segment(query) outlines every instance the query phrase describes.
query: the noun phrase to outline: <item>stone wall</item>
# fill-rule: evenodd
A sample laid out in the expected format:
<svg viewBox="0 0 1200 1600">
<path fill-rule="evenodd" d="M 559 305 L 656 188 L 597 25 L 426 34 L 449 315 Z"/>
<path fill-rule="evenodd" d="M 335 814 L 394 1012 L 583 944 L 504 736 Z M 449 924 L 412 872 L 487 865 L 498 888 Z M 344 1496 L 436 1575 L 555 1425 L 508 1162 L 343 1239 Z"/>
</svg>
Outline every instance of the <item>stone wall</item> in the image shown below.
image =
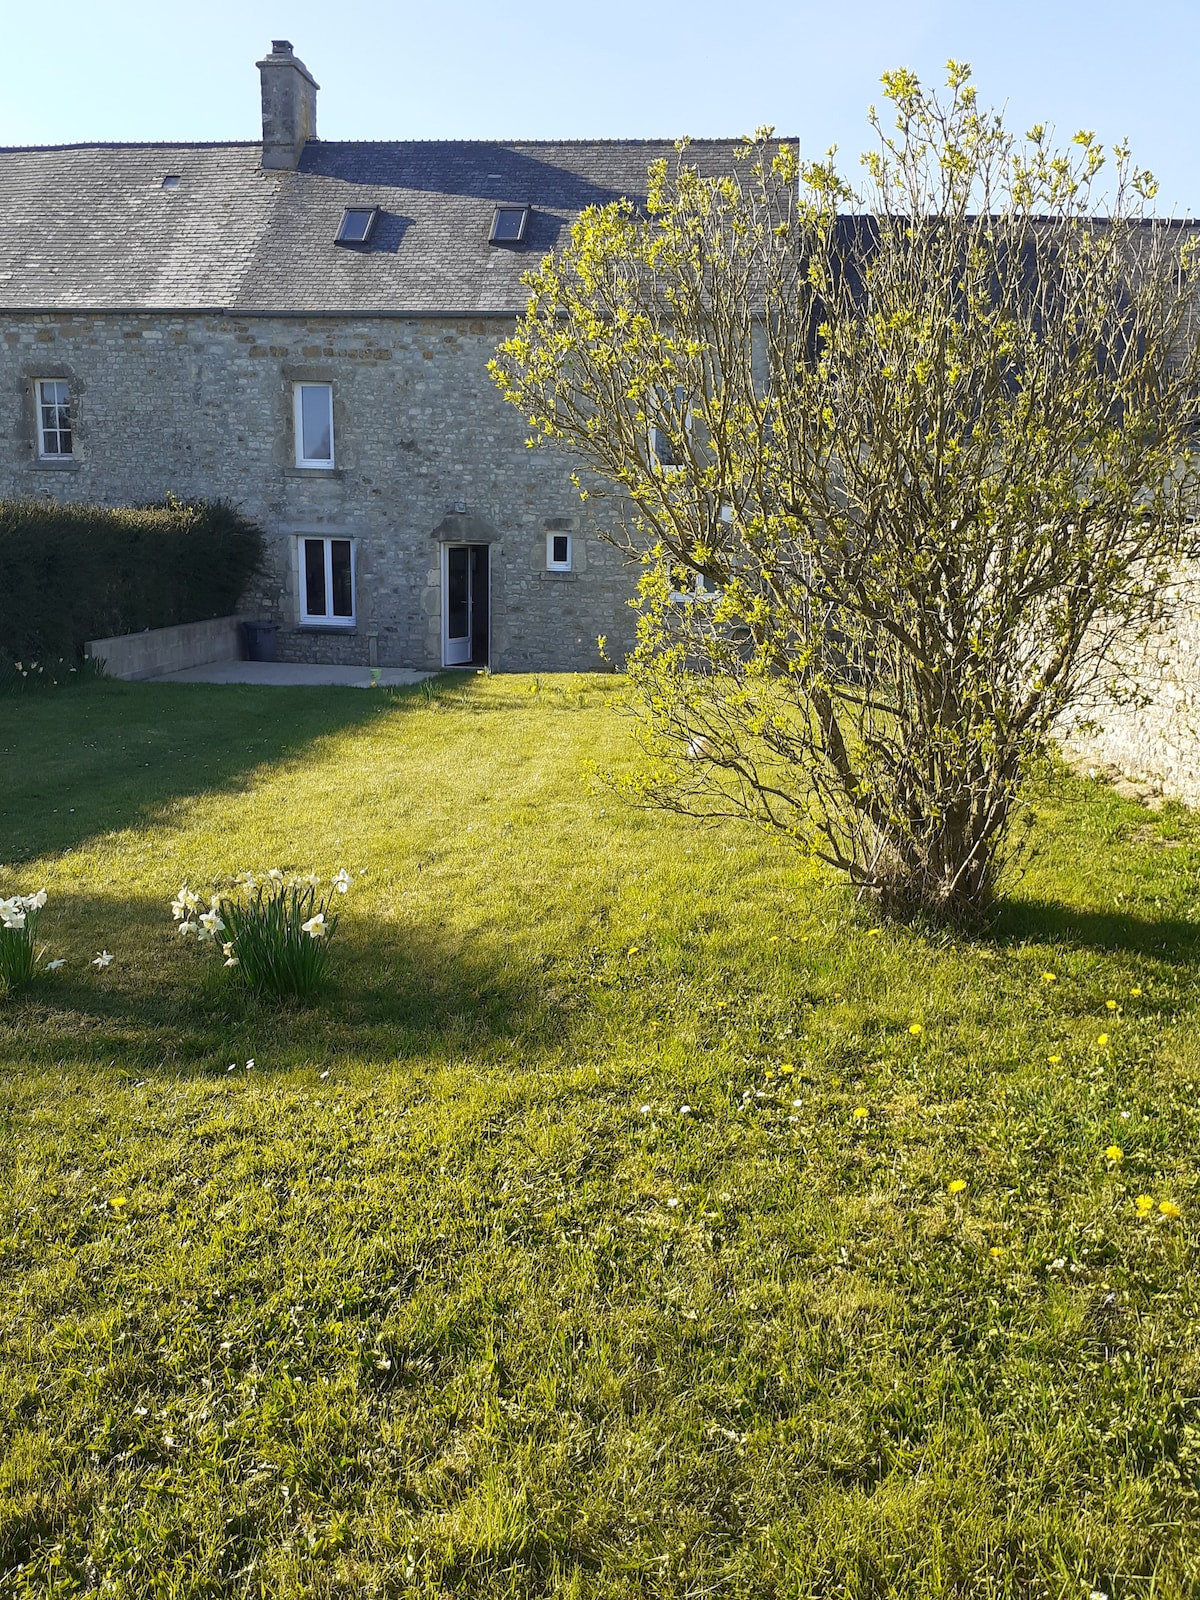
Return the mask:
<svg viewBox="0 0 1200 1600">
<path fill-rule="evenodd" d="M 605 633 L 618 651 L 632 642 L 635 571 L 595 534 L 561 453 L 528 447 L 521 417 L 501 400 L 486 364 L 510 324 L 503 318 L 282 317 L 210 313 L 79 313 L 9 314 L 0 341 L 0 493 L 120 505 L 178 496 L 230 499 L 268 533 L 269 571 L 242 610 L 278 623 L 280 660 L 430 668 L 441 666 L 441 544 L 471 529 L 471 541 L 490 545 L 492 667 L 497 670 L 591 669 L 600 666 L 596 638 Z M 357 616 L 353 629 L 300 626 L 299 540 L 306 532 L 355 540 Z M 333 384 L 335 471 L 296 468 L 293 435 L 293 384 L 302 380 Z M 38 462 L 33 392 L 36 378 L 68 378 L 75 410 L 75 458 L 65 465 Z M 546 536 L 551 529 L 572 532 L 574 568 L 568 575 L 547 571 Z"/>
<path fill-rule="evenodd" d="M 101 662 L 110 677 L 134 680 L 238 658 L 240 654 L 239 618 L 224 617 L 87 642 L 85 655 Z"/>
<path fill-rule="evenodd" d="M 1200 805 L 1200 563 L 1182 568 L 1175 583 L 1160 596 L 1160 617 L 1144 636 L 1130 640 L 1117 657 L 1118 665 L 1087 703 L 1063 721 L 1061 744 L 1065 755 L 1076 765 L 1106 767 L 1192 806 Z"/>
</svg>

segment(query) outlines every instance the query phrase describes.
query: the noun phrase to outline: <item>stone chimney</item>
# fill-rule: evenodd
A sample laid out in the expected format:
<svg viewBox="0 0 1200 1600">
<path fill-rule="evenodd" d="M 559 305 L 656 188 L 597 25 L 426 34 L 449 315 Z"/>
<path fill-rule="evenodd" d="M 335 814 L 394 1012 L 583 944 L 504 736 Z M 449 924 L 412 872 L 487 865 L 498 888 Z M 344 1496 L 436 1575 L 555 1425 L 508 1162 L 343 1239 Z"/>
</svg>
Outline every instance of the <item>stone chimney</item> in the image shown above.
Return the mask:
<svg viewBox="0 0 1200 1600">
<path fill-rule="evenodd" d="M 305 142 L 316 137 L 316 97 L 319 86 L 301 61 L 294 54 L 292 44 L 286 40 L 272 40 L 271 53 L 257 63 L 261 79 L 263 139 L 262 166 L 264 170 L 293 170 L 297 167 Z"/>
</svg>

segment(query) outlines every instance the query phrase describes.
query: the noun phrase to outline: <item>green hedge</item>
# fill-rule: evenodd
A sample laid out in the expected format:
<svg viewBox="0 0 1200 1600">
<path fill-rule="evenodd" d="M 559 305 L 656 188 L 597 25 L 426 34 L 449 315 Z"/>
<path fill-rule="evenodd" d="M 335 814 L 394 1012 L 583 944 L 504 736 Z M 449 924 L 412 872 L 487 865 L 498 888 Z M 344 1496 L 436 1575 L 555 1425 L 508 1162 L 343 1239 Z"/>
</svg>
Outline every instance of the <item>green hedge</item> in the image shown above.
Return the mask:
<svg viewBox="0 0 1200 1600">
<path fill-rule="evenodd" d="M 213 618 L 235 612 L 250 579 L 263 567 L 263 531 L 225 502 L 186 503 L 173 499 L 159 505 L 116 509 L 24 499 L 0 501 L 0 652 L 12 659 L 35 657 L 78 658 L 87 640 Z"/>
</svg>

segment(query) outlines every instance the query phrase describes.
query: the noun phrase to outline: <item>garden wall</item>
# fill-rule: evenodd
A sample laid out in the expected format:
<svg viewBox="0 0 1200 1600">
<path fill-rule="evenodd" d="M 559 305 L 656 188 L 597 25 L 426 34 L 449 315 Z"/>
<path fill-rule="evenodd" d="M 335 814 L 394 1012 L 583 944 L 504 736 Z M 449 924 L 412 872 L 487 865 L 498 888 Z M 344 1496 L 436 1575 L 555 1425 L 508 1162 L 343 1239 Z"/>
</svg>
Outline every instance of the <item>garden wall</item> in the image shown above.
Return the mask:
<svg viewBox="0 0 1200 1600">
<path fill-rule="evenodd" d="M 1161 595 L 1161 619 L 1144 637 L 1124 648 L 1120 659 L 1129 676 L 1125 683 L 1115 671 L 1107 681 L 1119 684 L 1119 700 L 1104 692 L 1063 721 L 1061 742 L 1064 755 L 1074 764 L 1112 766 L 1134 781 L 1155 786 L 1166 796 L 1200 807 L 1200 562 L 1182 568 L 1175 583 Z"/>
<path fill-rule="evenodd" d="M 239 618 L 231 616 L 91 641 L 85 645 L 85 655 L 103 663 L 108 676 L 130 680 L 141 679 L 225 660 L 238 659 L 240 654 Z"/>
</svg>

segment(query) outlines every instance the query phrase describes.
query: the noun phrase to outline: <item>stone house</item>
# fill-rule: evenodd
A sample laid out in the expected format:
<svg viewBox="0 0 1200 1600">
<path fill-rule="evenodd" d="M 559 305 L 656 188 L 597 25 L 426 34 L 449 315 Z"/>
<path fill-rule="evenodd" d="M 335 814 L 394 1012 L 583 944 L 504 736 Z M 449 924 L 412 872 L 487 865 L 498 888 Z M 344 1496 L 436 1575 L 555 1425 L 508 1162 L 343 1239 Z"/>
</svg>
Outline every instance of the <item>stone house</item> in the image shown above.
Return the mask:
<svg viewBox="0 0 1200 1600">
<path fill-rule="evenodd" d="M 262 142 L 82 145 L 0 151 L 0 493 L 124 505 L 177 496 L 230 499 L 268 532 L 269 570 L 250 608 L 277 625 L 280 660 L 427 668 L 474 664 L 505 670 L 594 669 L 602 633 L 619 649 L 631 638 L 634 573 L 587 519 L 561 453 L 529 450 L 521 417 L 501 400 L 486 364 L 527 299 L 519 278 L 589 204 L 643 195 L 648 164 L 673 152 L 670 142 L 323 142 L 316 137 L 317 83 L 284 40 L 261 61 Z M 735 141 L 695 143 L 689 154 L 703 169 L 729 170 Z"/>
</svg>

